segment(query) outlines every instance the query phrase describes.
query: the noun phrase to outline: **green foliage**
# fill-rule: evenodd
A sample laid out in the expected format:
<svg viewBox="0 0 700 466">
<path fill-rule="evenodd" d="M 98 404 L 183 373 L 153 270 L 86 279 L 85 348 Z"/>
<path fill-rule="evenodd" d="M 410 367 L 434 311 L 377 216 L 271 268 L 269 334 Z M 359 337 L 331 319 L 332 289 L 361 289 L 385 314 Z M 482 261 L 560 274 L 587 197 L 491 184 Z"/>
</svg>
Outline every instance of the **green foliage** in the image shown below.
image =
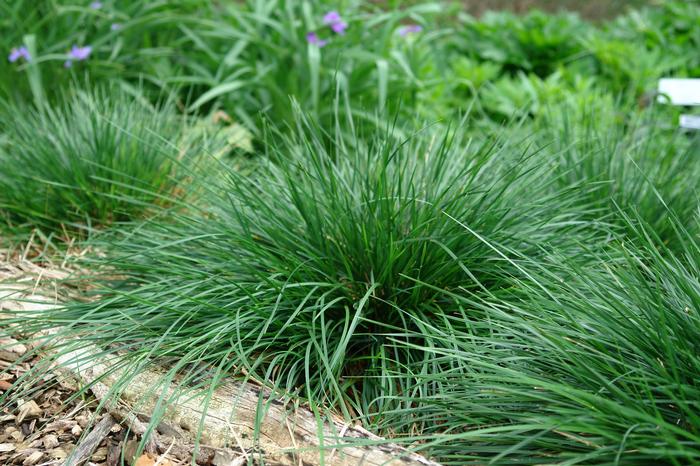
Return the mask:
<svg viewBox="0 0 700 466">
<path fill-rule="evenodd" d="M 22 34 L 34 33 L 37 43 L 33 66 L 41 69 L 44 88 L 50 92 L 74 81 L 84 82 L 87 75 L 93 84 L 109 79 L 136 94 L 136 88 L 156 96 L 178 92 L 187 111 L 199 113 L 221 108 L 260 135 L 261 116 L 281 125 L 294 122 L 288 99 L 292 95 L 314 118 L 332 125 L 333 106 L 328 104 L 339 93 L 358 114 L 373 119 L 372 110 L 378 107 L 399 108 L 400 98 L 411 102 L 425 79 L 417 68 L 428 51 L 423 49 L 422 56 L 414 56 L 413 38 L 398 37 L 397 30 L 401 21 L 424 22 L 423 18 L 439 11 L 438 5 L 425 4 L 394 12 L 383 12 L 358 1 L 347 4 L 342 16 L 349 26 L 345 35 L 334 34 L 321 20 L 331 6 L 306 1 L 260 0 L 201 5 L 199 0 L 180 2 L 143 2 L 123 1 L 107 2 L 99 9 L 64 5 L 60 2 L 42 2 L 35 10 L 33 1 L 21 0 L 12 6 L 4 5 L 0 15 L 8 18 L 2 30 L 13 28 L 13 33 L 1 35 L 5 51 L 23 43 Z M 28 87 L 22 75 L 30 65 L 11 65 L 0 81 L 0 93 L 16 97 L 27 95 Z M 69 70 L 62 67 L 73 44 L 93 46 L 93 52 L 86 61 L 76 62 Z M 307 43 L 306 33 L 314 30 L 329 43 L 323 49 Z M 41 11 L 41 19 L 20 17 L 25 9 Z"/>
<path fill-rule="evenodd" d="M 700 227 L 698 135 L 677 129 L 678 109 L 655 104 L 656 80 L 663 76 L 697 76 L 700 69 L 700 6 L 695 2 L 668 2 L 595 25 L 572 15 L 490 13 L 478 19 L 458 14 L 459 6 L 393 2 L 389 11 L 372 2 L 254 0 L 239 2 L 113 0 L 93 9 L 84 2 L 20 0 L 0 3 L 0 48 L 26 47 L 23 57 L 0 64 L 0 226 L 13 251 L 31 226 L 47 246 L 38 261 L 61 249 L 54 239 L 66 230 L 100 232 L 81 245 L 101 253 L 82 266 L 93 267 L 94 302 L 68 302 L 63 309 L 14 314 L 0 333 L 60 328 L 57 351 L 70 354 L 72 341 L 96 344 L 131 370 L 161 363 L 182 387 L 210 387 L 227 377 L 253 378 L 324 413 L 330 411 L 427 452 L 444 464 L 692 464 L 700 461 L 699 392 Z M 43 365 L 37 365 L 12 390 L 0 393 L 0 405 L 8 406 L 39 384 Z M 92 45 L 90 57 L 63 66 L 73 45 Z M 323 17 L 335 9 L 347 24 L 343 34 L 334 32 Z M 130 383 L 128 370 L 117 385 Z"/>
<path fill-rule="evenodd" d="M 461 48 L 470 51 L 472 55 L 483 61 L 497 63 L 508 73 L 523 72 L 531 72 L 541 77 L 546 77 L 560 66 L 584 51 L 579 38 L 588 34 L 591 27 L 573 14 L 550 15 L 537 11 L 522 17 L 509 13 L 488 12 L 479 20 L 468 17 L 462 26 L 464 28 L 459 39 Z"/>
<path fill-rule="evenodd" d="M 700 69 L 700 58 L 695 54 L 689 54 L 688 50 L 697 49 L 700 45 L 700 9 L 697 1 L 667 1 L 656 7 L 632 12 L 611 22 L 608 28 L 608 32 L 614 39 L 643 45 L 648 51 L 663 50 L 666 57 L 671 57 L 681 62 L 677 72 L 690 77 L 699 75 Z"/>
<path fill-rule="evenodd" d="M 461 304 L 467 323 L 458 318 L 424 322 L 432 337 L 430 347 L 418 343 L 420 335 L 410 335 L 405 346 L 433 354 L 410 369 L 417 373 L 430 367 L 429 375 L 399 396 L 389 396 L 385 403 L 403 402 L 399 409 L 385 413 L 381 423 L 385 428 L 416 431 L 416 424 L 423 427 L 422 434 L 430 438 L 425 448 L 448 464 L 551 464 L 574 463 L 595 464 L 641 464 L 656 461 L 666 464 L 693 464 L 700 460 L 700 419 L 698 415 L 700 360 L 700 318 L 697 310 L 700 305 L 700 243 L 677 223 L 675 241 L 681 244 L 678 258 L 654 239 L 654 231 L 627 217 L 635 241 L 616 246 L 625 253 L 622 261 L 600 254 L 599 262 L 582 268 L 562 256 L 552 263 L 531 261 L 528 265 L 528 278 L 516 280 L 510 296 L 491 297 L 465 296 Z"/>
<path fill-rule="evenodd" d="M 318 129 L 301 119 L 298 133 L 273 151 L 255 174 L 247 177 L 231 171 L 228 181 L 206 201 L 208 215 L 176 215 L 171 222 L 148 223 L 108 246 L 112 263 L 125 277 L 117 284 L 111 277 L 101 305 L 72 307 L 60 313 L 62 319 L 84 316 L 93 321 L 112 321 L 111 330 L 101 332 L 100 341 L 108 345 L 124 338 L 135 338 L 145 344 L 131 347 L 130 356 L 146 353 L 175 355 L 192 363 L 192 357 L 240 369 L 291 391 L 300 391 L 310 399 L 353 414 L 371 414 L 374 410 L 368 403 L 388 389 L 387 372 L 422 356 L 413 352 L 397 353 L 392 338 L 419 330 L 414 321 L 441 319 L 455 312 L 451 293 L 487 290 L 493 293 L 509 285 L 508 276 L 518 273 L 518 266 L 508 262 L 512 257 L 545 255 L 549 247 L 578 251 L 577 240 L 597 233 L 576 219 L 580 209 L 571 190 L 556 190 L 540 181 L 548 168 L 535 162 L 534 157 L 502 142 L 487 140 L 463 148 L 453 146 L 457 133 L 418 135 L 402 141 L 392 129 L 343 137 L 339 134 L 329 148 Z M 397 383 L 403 385 L 416 377 L 407 372 Z M 114 317 L 128 313 L 132 319 L 120 323 Z M 399 358 L 390 368 L 385 365 L 387 357 Z"/>
<path fill-rule="evenodd" d="M 675 232 L 675 222 L 679 221 L 691 234 L 697 234 L 700 209 L 698 194 L 700 168 L 696 162 L 700 154 L 697 137 L 680 132 L 670 123 L 676 119 L 672 112 L 656 106 L 635 115 L 618 114 L 616 101 L 594 93 L 588 102 L 575 102 L 550 109 L 542 119 L 539 135 L 543 141 L 555 141 L 551 147 L 556 158 L 556 169 L 561 175 L 562 186 L 585 182 L 597 187 L 587 191 L 588 202 L 605 215 L 602 219 L 624 229 L 629 222 L 615 212 L 617 208 L 640 217 L 664 243 L 672 242 Z"/>
<path fill-rule="evenodd" d="M 124 93 L 103 90 L 89 93 L 78 92 L 56 107 L 35 107 L 22 104 L 6 104 L 0 113 L 4 137 L 0 150 L 0 208 L 9 214 L 11 221 L 54 229 L 66 226 L 79 229 L 132 219 L 145 213 L 154 204 L 171 203 L 178 195 L 179 185 L 188 171 L 179 169 L 179 159 L 190 163 L 189 144 L 183 137 L 183 121 L 174 115 L 169 105 L 157 109 L 136 101 Z"/>
<path fill-rule="evenodd" d="M 537 11 L 521 17 L 505 12 L 490 12 L 478 20 L 468 16 L 462 20 L 458 37 L 453 41 L 456 50 L 485 64 L 495 63 L 502 67 L 502 84 L 514 76 L 533 73 L 543 80 L 557 72 L 594 78 L 596 88 L 617 94 L 624 93 L 631 101 L 655 88 L 656 80 L 666 75 L 697 76 L 698 62 L 694 57 L 700 35 L 697 19 L 700 11 L 697 4 L 690 2 L 667 2 L 662 6 L 633 12 L 596 28 L 571 14 L 549 15 Z M 568 92 L 575 92 L 575 88 L 569 88 Z"/>
</svg>

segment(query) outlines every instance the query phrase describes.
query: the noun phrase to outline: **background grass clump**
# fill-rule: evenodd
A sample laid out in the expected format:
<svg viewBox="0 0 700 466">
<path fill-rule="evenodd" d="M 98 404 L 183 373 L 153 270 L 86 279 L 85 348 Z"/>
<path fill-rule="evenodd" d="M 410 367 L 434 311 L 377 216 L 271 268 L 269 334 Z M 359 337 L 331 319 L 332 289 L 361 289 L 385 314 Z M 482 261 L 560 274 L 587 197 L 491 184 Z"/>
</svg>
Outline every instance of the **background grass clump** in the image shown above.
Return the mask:
<svg viewBox="0 0 700 466">
<path fill-rule="evenodd" d="M 607 223 L 618 232 L 629 228 L 630 221 L 619 214 L 619 209 L 636 218 L 640 218 L 665 244 L 672 245 L 676 236 L 676 225 L 679 221 L 692 235 L 697 235 L 700 211 L 697 155 L 699 149 L 697 136 L 678 131 L 672 124 L 674 115 L 663 107 L 655 106 L 630 115 L 620 114 L 617 110 L 619 103 L 595 93 L 591 100 L 580 102 L 567 102 L 551 109 L 539 120 L 538 138 L 551 154 L 562 188 L 573 183 L 585 183 L 592 187 L 584 193 L 585 200 L 594 208 L 599 221 Z"/>
<path fill-rule="evenodd" d="M 133 219 L 145 213 L 155 204 L 170 203 L 180 195 L 181 183 L 188 172 L 178 167 L 194 159 L 182 119 L 177 117 L 167 105 L 163 108 L 155 108 L 121 92 L 100 90 L 93 92 L 78 92 L 55 106 L 37 108 L 29 104 L 5 104 L 0 115 L 3 137 L 0 154 L 3 169 L 0 173 L 0 209 L 8 213 L 12 223 L 56 229 L 62 226 L 75 230 Z"/>
</svg>

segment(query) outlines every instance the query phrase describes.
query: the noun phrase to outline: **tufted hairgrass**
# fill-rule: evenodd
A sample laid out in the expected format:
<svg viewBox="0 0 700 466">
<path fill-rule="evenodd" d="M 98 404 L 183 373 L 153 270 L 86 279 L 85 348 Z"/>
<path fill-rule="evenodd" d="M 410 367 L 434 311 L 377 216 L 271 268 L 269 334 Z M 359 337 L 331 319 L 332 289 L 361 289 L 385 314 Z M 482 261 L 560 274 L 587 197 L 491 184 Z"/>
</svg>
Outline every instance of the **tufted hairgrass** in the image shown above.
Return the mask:
<svg viewBox="0 0 700 466">
<path fill-rule="evenodd" d="M 696 158 L 700 155 L 697 135 L 681 131 L 672 123 L 677 117 L 675 111 L 661 106 L 655 106 L 636 112 L 611 98 L 595 94 L 582 101 L 575 101 L 552 107 L 539 124 L 542 130 L 537 133 L 539 139 L 548 142 L 562 186 L 569 186 L 573 183 L 584 183 L 597 187 L 586 192 L 586 202 L 598 208 L 594 211 L 619 231 L 630 230 L 629 218 L 640 218 L 665 244 L 673 246 L 678 221 L 692 234 L 697 234 L 700 220 L 699 194 L 697 181 L 700 171 Z M 618 209 L 622 209 L 627 216 L 619 215 Z M 628 231 L 634 237 L 634 231 Z"/>
<path fill-rule="evenodd" d="M 404 139 L 399 128 L 354 127 L 349 121 L 330 136 L 298 112 L 296 128 L 270 139 L 268 154 L 245 176 L 221 163 L 222 179 L 211 183 L 203 202 L 95 239 L 95 245 L 110 255 L 93 264 L 106 273 L 98 285 L 98 302 L 69 304 L 64 308 L 11 319 L 26 331 L 61 326 L 60 337 L 80 336 L 84 344 L 96 344 L 131 368 L 118 385 L 128 384 L 132 371 L 156 361 L 180 373 L 179 388 L 208 387 L 228 376 L 251 377 L 292 396 L 307 400 L 320 417 L 329 408 L 401 442 L 410 443 L 445 464 L 646 463 L 688 464 L 698 460 L 698 326 L 700 246 L 672 209 L 667 212 L 672 229 L 665 242 L 631 205 L 608 210 L 604 224 L 588 189 L 598 190 L 599 182 L 562 184 L 561 172 L 552 171 L 548 153 L 531 148 L 528 143 L 489 133 L 470 140 L 458 128 L 446 132 L 431 126 Z M 14 400 L 19 393 L 9 393 L 0 402 Z"/>
<path fill-rule="evenodd" d="M 377 401 L 400 404 L 393 412 L 385 412 L 378 425 L 387 431 L 411 433 L 426 440 L 423 447 L 447 464 L 590 464 L 693 464 L 700 460 L 700 418 L 697 411 L 700 398 L 700 316 L 700 243 L 676 221 L 676 238 L 683 254 L 675 255 L 654 236 L 654 231 L 637 219 L 620 214 L 637 236 L 616 246 L 624 252 L 623 260 L 600 254 L 598 261 L 582 266 L 562 257 L 552 263 L 529 261 L 529 276 L 517 279 L 509 296 L 463 296 L 458 307 L 471 310 L 466 323 L 459 317 L 422 323 L 434 338 L 430 348 L 419 343 L 419 334 L 395 342 L 432 355 L 409 369 L 424 375 L 420 381 L 400 395 Z"/>
<path fill-rule="evenodd" d="M 393 383 L 386 375 L 424 356 L 417 352 L 400 350 L 391 340 L 420 330 L 416 322 L 448 319 L 460 315 L 451 294 L 493 292 L 507 289 L 522 257 L 546 257 L 551 247 L 583 254 L 578 242 L 599 235 L 589 224 L 579 222 L 575 190 L 554 190 L 546 178 L 547 166 L 540 164 L 526 145 L 513 145 L 494 136 L 473 144 L 457 144 L 460 129 L 444 132 L 430 128 L 402 140 L 393 129 L 356 129 L 362 135 L 338 133 L 330 137 L 300 115 L 295 134 L 274 145 L 253 176 L 230 171 L 222 185 L 212 188 L 203 206 L 138 226 L 98 246 L 111 257 L 99 266 L 118 270 L 121 278 L 105 277 L 99 304 L 72 304 L 48 320 L 81 331 L 85 323 L 94 330 L 92 339 L 106 345 L 129 345 L 129 357 L 177 357 L 178 364 L 203 363 L 246 374 L 342 412 L 349 418 L 377 411 L 369 402 L 414 380 L 415 373 Z M 429 345 L 431 334 L 421 337 Z"/>
<path fill-rule="evenodd" d="M 699 372 L 700 249 L 698 245 L 697 136 L 677 131 L 675 110 L 657 108 L 648 91 L 660 75 L 692 76 L 697 64 L 691 57 L 698 33 L 687 20 L 698 7 L 674 2 L 595 28 L 573 18 L 494 16 L 476 22 L 437 2 L 387 10 L 366 2 L 285 2 L 280 0 L 151 2 L 111 1 L 101 7 L 20 0 L 0 6 L 0 43 L 5 51 L 24 43 L 34 59 L 0 66 L 0 124 L 0 224 L 13 252 L 31 226 L 49 252 L 36 252 L 38 261 L 54 252 L 57 236 L 93 233 L 94 227 L 117 226 L 90 239 L 100 256 L 93 259 L 94 302 L 72 302 L 60 309 L 10 315 L 0 334 L 61 328 L 42 342 L 64 353 L 94 343 L 128 369 L 114 390 L 129 384 L 132 373 L 155 362 L 170 369 L 162 381 L 176 380 L 180 389 L 210 387 L 228 376 L 253 378 L 311 406 L 319 417 L 328 409 L 427 452 L 445 464 L 692 464 L 700 461 Z M 244 160 L 245 174 L 226 163 L 225 156 L 200 158 L 193 134 L 184 122 L 220 110 L 248 129 L 265 155 Z M 3 408 L 45 386 L 37 383 L 53 360 L 46 357 L 0 398 Z M 438 124 L 416 131 L 415 121 L 463 115 L 473 105 L 482 115 L 466 115 L 464 125 L 446 130 Z M 94 46 L 90 59 L 64 69 L 65 52 L 75 43 Z M 346 35 L 333 35 L 321 18 L 336 8 L 350 24 Z M 113 87 L 65 96 L 65 87 L 108 83 Z M 322 49 L 306 42 L 309 30 L 331 41 Z M 421 34 L 402 36 L 398 28 L 409 23 L 425 27 Z M 166 90 L 180 100 L 150 106 Z M 498 29 L 508 22 L 517 30 L 511 38 Z M 265 133 L 266 120 L 282 128 Z M 338 107 L 347 109 L 347 119 L 338 120 Z M 288 105 L 291 95 L 305 111 Z M 26 361 L 42 349 L 32 345 Z"/>
<path fill-rule="evenodd" d="M 170 103 L 158 108 L 147 105 L 116 89 L 76 92 L 55 106 L 39 106 L 5 103 L 0 110 L 0 124 L 3 129 L 3 139 L 0 145 L 0 210 L 4 211 L 11 227 L 40 227 L 50 232 L 68 230 L 85 233 L 94 227 L 137 218 L 157 204 L 168 204 L 180 194 L 181 184 L 188 171 L 179 169 L 181 163 L 193 162 L 191 141 L 187 141 L 184 121 L 173 113 Z"/>
</svg>

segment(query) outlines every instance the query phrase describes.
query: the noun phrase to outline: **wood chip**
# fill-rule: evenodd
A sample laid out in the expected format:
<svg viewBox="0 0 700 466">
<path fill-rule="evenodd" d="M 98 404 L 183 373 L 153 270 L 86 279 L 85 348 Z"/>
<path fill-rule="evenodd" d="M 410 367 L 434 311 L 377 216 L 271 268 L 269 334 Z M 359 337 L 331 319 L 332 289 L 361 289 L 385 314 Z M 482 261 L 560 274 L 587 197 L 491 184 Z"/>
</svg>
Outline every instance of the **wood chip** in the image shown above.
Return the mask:
<svg viewBox="0 0 700 466">
<path fill-rule="evenodd" d="M 59 443 L 57 435 L 49 434 L 42 439 L 44 447 L 48 450 L 58 447 Z"/>
<path fill-rule="evenodd" d="M 232 451 L 226 450 L 217 450 L 211 463 L 214 466 L 240 466 L 246 462 L 245 456 L 238 454 L 233 453 Z"/>
<path fill-rule="evenodd" d="M 66 451 L 62 448 L 55 448 L 49 451 L 49 456 L 54 459 L 57 460 L 64 460 L 68 455 Z"/>
<path fill-rule="evenodd" d="M 61 432 L 70 431 L 77 423 L 72 420 L 68 420 L 62 419 L 50 423 L 46 425 L 45 430 L 47 432 Z"/>
<path fill-rule="evenodd" d="M 23 466 L 32 466 L 38 463 L 43 459 L 44 453 L 41 451 L 35 451 L 27 457 L 26 457 L 22 463 Z"/>
<path fill-rule="evenodd" d="M 41 416 L 42 410 L 35 401 L 31 400 L 26 402 L 20 400 L 18 403 L 18 413 L 16 421 L 19 424 L 21 424 L 23 420 L 36 418 Z"/>
<path fill-rule="evenodd" d="M 105 462 L 107 466 L 117 466 L 120 464 L 121 452 L 122 451 L 121 444 L 110 444 L 108 454 Z"/>
<path fill-rule="evenodd" d="M 10 362 L 15 362 L 24 355 L 27 351 L 27 347 L 16 340 L 8 337 L 3 337 L 5 338 L 0 338 L 0 359 Z"/>
<path fill-rule="evenodd" d="M 134 466 L 155 466 L 156 464 L 159 466 L 173 466 L 169 460 L 162 458 L 156 458 L 150 454 L 147 453 L 142 455 L 138 458 L 134 464 Z"/>
<path fill-rule="evenodd" d="M 4 453 L 14 451 L 16 448 L 14 444 L 10 443 L 1 443 L 0 446 L 0 453 Z"/>
<path fill-rule="evenodd" d="M 91 461 L 96 462 L 101 462 L 105 460 L 106 460 L 108 451 L 106 447 L 102 447 L 100 448 L 99 448 L 93 453 L 91 457 Z"/>
</svg>

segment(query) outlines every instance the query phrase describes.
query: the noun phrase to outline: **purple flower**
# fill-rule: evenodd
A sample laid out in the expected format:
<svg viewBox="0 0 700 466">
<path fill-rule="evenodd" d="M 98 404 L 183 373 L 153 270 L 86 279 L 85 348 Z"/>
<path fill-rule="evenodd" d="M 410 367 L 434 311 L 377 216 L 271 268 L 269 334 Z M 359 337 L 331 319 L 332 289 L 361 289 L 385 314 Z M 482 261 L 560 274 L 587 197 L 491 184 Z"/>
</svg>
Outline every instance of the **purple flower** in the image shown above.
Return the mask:
<svg viewBox="0 0 700 466">
<path fill-rule="evenodd" d="M 340 21 L 330 25 L 331 29 L 336 33 L 340 35 L 344 35 L 346 30 L 348 26 L 347 23 L 343 22 L 344 21 Z"/>
<path fill-rule="evenodd" d="M 407 25 L 402 27 L 398 29 L 398 32 L 400 36 L 404 37 L 410 34 L 418 33 L 422 31 L 422 26 L 415 24 L 411 24 L 413 25 Z"/>
<path fill-rule="evenodd" d="M 344 35 L 348 25 L 347 23 L 343 21 L 340 15 L 337 11 L 329 11 L 323 18 L 323 23 L 328 26 L 336 33 L 340 35 Z"/>
<path fill-rule="evenodd" d="M 327 40 L 323 40 L 319 38 L 317 34 L 314 32 L 310 32 L 305 36 L 309 44 L 315 45 L 319 47 L 324 47 L 328 42 Z"/>
<path fill-rule="evenodd" d="M 69 68 L 72 66 L 72 60 L 81 61 L 86 60 L 90 55 L 92 51 L 92 47 L 88 46 L 80 47 L 74 44 L 69 53 L 70 59 L 64 63 L 64 67 Z"/>
<path fill-rule="evenodd" d="M 78 61 L 86 60 L 90 55 L 92 50 L 91 46 L 78 47 L 77 45 L 73 45 L 69 53 L 70 57 Z"/>
<path fill-rule="evenodd" d="M 342 21 L 342 19 L 340 15 L 337 11 L 329 11 L 323 18 L 323 23 L 327 25 L 331 25 L 338 22 Z"/>
<path fill-rule="evenodd" d="M 23 57 L 26 61 L 31 61 L 31 57 L 28 50 L 25 46 L 21 46 L 17 48 L 12 48 L 10 53 L 8 57 L 9 62 L 13 63 Z"/>
<path fill-rule="evenodd" d="M 122 25 L 121 23 L 112 23 L 110 27 L 111 31 L 116 31 L 121 30 L 123 26 Z"/>
<path fill-rule="evenodd" d="M 90 8 L 94 9 L 95 10 L 99 10 L 103 6 L 102 2 L 98 1 L 92 1 L 94 2 L 90 3 Z"/>
</svg>

